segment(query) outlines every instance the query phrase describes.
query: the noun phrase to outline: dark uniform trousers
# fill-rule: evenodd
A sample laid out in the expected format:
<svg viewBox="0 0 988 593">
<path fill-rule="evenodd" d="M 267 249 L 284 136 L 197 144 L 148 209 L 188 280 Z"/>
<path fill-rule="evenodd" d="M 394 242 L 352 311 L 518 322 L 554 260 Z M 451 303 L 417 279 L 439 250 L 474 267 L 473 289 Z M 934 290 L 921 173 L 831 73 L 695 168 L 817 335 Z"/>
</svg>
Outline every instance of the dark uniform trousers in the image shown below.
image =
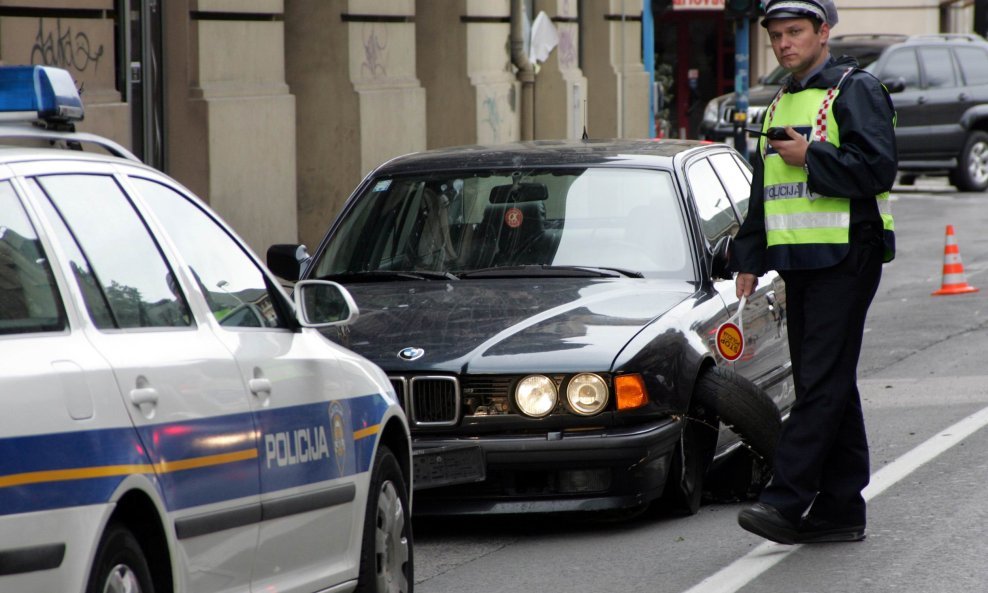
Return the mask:
<svg viewBox="0 0 988 593">
<path fill-rule="evenodd" d="M 849 525 L 864 525 L 866 521 L 865 502 L 861 494 L 870 478 L 868 446 L 857 382 L 857 368 L 867 312 L 880 281 L 883 259 L 882 231 L 879 224 L 863 223 L 851 227 L 848 255 L 837 265 L 823 269 L 780 272 L 786 284 L 788 335 L 796 393 L 790 417 L 783 427 L 775 456 L 773 477 L 761 494 L 760 500 L 774 507 L 796 525 L 807 511 L 813 517 Z"/>
</svg>

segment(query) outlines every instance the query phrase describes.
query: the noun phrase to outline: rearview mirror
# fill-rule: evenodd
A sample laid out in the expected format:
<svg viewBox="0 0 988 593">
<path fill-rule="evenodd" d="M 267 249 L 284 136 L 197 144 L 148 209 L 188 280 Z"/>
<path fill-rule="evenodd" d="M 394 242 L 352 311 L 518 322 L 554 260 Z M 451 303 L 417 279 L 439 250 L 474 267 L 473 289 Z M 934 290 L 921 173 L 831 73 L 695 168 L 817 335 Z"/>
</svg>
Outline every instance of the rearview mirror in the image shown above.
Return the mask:
<svg viewBox="0 0 988 593">
<path fill-rule="evenodd" d="M 310 258 L 305 245 L 291 244 L 275 244 L 268 248 L 266 256 L 266 263 L 271 272 L 287 281 L 292 282 L 299 280 Z"/>
<path fill-rule="evenodd" d="M 906 87 L 906 83 L 904 77 L 897 77 L 899 78 L 885 80 L 882 82 L 885 87 L 890 94 L 897 93 L 904 91 Z"/>
</svg>

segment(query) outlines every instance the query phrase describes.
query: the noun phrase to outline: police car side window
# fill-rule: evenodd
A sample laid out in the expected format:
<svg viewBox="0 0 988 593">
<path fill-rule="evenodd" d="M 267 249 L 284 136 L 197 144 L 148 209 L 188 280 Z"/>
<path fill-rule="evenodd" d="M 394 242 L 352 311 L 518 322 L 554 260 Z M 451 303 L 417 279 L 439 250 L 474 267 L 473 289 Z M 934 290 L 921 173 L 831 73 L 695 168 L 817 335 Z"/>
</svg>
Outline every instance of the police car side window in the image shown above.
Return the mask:
<svg viewBox="0 0 988 593">
<path fill-rule="evenodd" d="M 0 185 L 0 334 L 16 334 L 64 330 L 66 321 L 62 302 L 59 296 L 49 263 L 38 236 L 10 183 L 3 181 Z"/>
<path fill-rule="evenodd" d="M 192 317 L 185 299 L 175 282 L 171 271 L 144 223 L 113 178 L 108 175 L 46 175 L 35 179 L 56 209 L 53 216 L 65 224 L 60 233 L 72 260 L 70 264 L 86 300 L 94 323 L 102 329 L 188 327 L 192 325 Z"/>
<path fill-rule="evenodd" d="M 740 226 L 735 214 L 732 204 L 721 182 L 710 163 L 707 159 L 702 159 L 690 165 L 687 174 L 700 217 L 702 231 L 707 240 L 712 244 L 725 235 L 733 235 Z"/>
<path fill-rule="evenodd" d="M 183 195 L 154 181 L 133 177 L 131 180 L 177 247 L 182 257 L 189 266 L 212 312 L 223 327 L 286 327 L 278 313 L 277 297 L 269 288 L 263 273 L 230 236 L 197 206 Z"/>
</svg>

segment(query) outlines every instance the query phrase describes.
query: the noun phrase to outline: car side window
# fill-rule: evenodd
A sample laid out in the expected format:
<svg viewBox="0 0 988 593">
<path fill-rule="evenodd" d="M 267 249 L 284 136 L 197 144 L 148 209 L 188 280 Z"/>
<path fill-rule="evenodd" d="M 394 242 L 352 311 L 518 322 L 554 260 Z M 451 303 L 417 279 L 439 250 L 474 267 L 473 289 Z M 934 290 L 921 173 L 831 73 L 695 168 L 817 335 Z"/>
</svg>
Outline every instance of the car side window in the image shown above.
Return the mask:
<svg viewBox="0 0 988 593">
<path fill-rule="evenodd" d="M 729 197 L 710 163 L 707 159 L 702 159 L 690 165 L 687 174 L 696 205 L 699 213 L 702 231 L 707 240 L 712 244 L 725 235 L 733 235 L 740 226 Z"/>
<path fill-rule="evenodd" d="M 936 48 L 921 48 L 919 54 L 928 87 L 933 88 L 948 88 L 957 86 L 956 74 L 950 50 L 946 46 Z"/>
<path fill-rule="evenodd" d="M 49 261 L 41 245 L 38 235 L 30 221 L 11 184 L 5 181 L 0 183 L 0 334 L 14 334 L 57 331 L 63 330 L 66 326 L 65 312 L 52 273 Z"/>
<path fill-rule="evenodd" d="M 918 64 L 915 51 L 910 48 L 895 51 L 890 54 L 881 74 L 879 78 L 884 81 L 891 80 L 902 79 L 907 89 L 915 89 L 920 87 L 920 80 Z"/>
<path fill-rule="evenodd" d="M 278 312 L 277 298 L 262 272 L 225 230 L 218 225 L 202 210 L 185 196 L 159 183 L 132 176 L 131 180 L 177 247 L 181 256 L 188 265 L 213 314 L 221 326 L 229 328 L 259 327 L 274 328 L 288 327 Z"/>
<path fill-rule="evenodd" d="M 738 210 L 742 218 L 746 217 L 750 193 L 750 178 L 745 175 L 746 169 L 742 170 L 742 166 L 730 153 L 721 153 L 710 156 L 710 161 L 724 185 L 731 199 Z"/>
<path fill-rule="evenodd" d="M 114 179 L 108 175 L 79 175 L 40 176 L 35 180 L 52 203 L 55 226 L 65 223 L 57 232 L 71 259 L 70 264 L 79 284 L 95 325 L 102 329 L 188 327 L 193 324 L 191 312 L 160 249 L 142 220 Z"/>
<path fill-rule="evenodd" d="M 956 47 L 954 51 L 962 72 L 965 84 L 970 86 L 988 84 L 988 53 L 982 49 L 973 47 Z"/>
</svg>

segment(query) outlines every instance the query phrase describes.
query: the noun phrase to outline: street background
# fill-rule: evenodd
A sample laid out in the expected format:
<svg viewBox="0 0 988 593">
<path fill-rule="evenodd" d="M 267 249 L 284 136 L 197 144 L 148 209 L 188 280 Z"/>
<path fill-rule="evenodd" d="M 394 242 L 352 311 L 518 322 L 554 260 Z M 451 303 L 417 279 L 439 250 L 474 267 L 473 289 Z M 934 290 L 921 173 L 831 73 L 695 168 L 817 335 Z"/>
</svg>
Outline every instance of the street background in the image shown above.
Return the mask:
<svg viewBox="0 0 988 593">
<path fill-rule="evenodd" d="M 711 593 L 952 592 L 984 591 L 988 580 L 988 492 L 988 430 L 979 430 L 908 474 L 869 502 L 868 538 L 862 543 L 787 547 L 769 543 L 740 529 L 735 521 L 741 503 L 706 503 L 696 516 L 683 518 L 659 515 L 628 523 L 610 524 L 536 517 L 415 522 L 415 581 L 419 593 L 531 591 L 602 592 L 631 591 Z M 885 267 L 882 282 L 869 316 L 858 376 L 869 433 L 873 474 L 917 447 L 929 451 L 928 439 L 950 439 L 945 429 L 988 406 L 988 332 L 988 235 L 988 195 L 958 193 L 943 180 L 919 180 L 915 187 L 896 186 L 892 194 L 898 245 L 897 259 Z M 930 296 L 941 284 L 946 225 L 954 227 L 968 283 L 982 290 L 968 295 Z M 734 584 L 704 581 L 727 567 Z M 751 567 L 767 558 L 776 563 L 767 569 Z"/>
</svg>

